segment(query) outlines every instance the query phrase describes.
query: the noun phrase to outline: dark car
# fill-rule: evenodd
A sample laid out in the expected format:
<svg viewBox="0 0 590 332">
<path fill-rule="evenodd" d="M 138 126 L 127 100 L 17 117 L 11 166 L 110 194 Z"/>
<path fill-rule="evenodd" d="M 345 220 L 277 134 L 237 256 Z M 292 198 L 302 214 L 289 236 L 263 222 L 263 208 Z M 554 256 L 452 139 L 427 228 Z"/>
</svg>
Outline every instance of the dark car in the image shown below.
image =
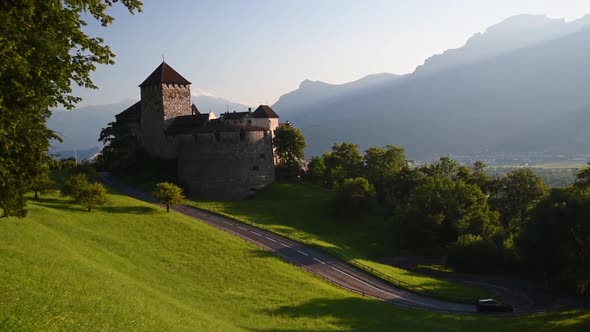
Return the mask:
<svg viewBox="0 0 590 332">
<path fill-rule="evenodd" d="M 497 300 L 493 299 L 483 299 L 478 301 L 477 306 L 477 311 L 482 312 L 513 312 L 513 307 L 510 305 L 505 304 Z"/>
</svg>

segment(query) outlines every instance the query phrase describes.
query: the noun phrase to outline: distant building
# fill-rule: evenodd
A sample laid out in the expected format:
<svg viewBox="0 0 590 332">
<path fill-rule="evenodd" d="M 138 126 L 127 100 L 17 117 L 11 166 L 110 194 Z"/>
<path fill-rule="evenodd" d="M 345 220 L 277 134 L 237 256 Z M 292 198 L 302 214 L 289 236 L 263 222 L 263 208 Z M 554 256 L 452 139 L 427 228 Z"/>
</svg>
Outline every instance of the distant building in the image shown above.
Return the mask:
<svg viewBox="0 0 590 332">
<path fill-rule="evenodd" d="M 279 117 L 269 106 L 261 105 L 253 113 L 250 108 L 247 112 L 225 112 L 218 119 L 213 112 L 202 114 L 195 105 L 190 102 L 190 82 L 183 77 L 167 64 L 163 62 L 139 85 L 142 99 L 116 116 L 116 122 L 126 124 L 131 132 L 138 140 L 141 147 L 154 157 L 178 160 L 178 180 L 190 194 L 209 199 L 240 199 L 273 182 L 275 178 L 275 165 L 276 159 L 272 144 L 275 129 L 279 126 Z"/>
</svg>

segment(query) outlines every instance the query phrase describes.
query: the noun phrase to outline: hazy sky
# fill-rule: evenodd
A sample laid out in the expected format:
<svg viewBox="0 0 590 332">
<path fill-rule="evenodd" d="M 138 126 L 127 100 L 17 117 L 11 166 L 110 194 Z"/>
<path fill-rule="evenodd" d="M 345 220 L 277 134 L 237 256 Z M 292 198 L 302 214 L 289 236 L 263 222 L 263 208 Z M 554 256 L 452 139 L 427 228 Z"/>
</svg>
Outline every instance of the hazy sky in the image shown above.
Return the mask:
<svg viewBox="0 0 590 332">
<path fill-rule="evenodd" d="M 143 14 L 130 15 L 121 5 L 110 11 L 116 18 L 115 24 L 105 29 L 93 23 L 86 29 L 91 35 L 103 37 L 117 55 L 115 66 L 100 66 L 92 76 L 100 90 L 75 89 L 75 93 L 84 98 L 83 105 L 115 103 L 128 98 L 139 99 L 139 84 L 162 62 L 162 52 L 167 62 L 192 83 L 191 92 L 209 94 L 254 106 L 260 104 L 272 104 L 283 94 L 293 90 L 305 79 L 320 80 L 332 83 L 345 83 L 373 73 L 389 72 L 399 74 L 411 72 L 428 57 L 447 49 L 461 47 L 469 37 L 511 16 L 519 14 L 545 14 L 553 18 L 564 18 L 569 21 L 590 13 L 590 0 L 356 0 L 214 0 L 208 1 L 186 0 L 144 0 Z"/>
</svg>

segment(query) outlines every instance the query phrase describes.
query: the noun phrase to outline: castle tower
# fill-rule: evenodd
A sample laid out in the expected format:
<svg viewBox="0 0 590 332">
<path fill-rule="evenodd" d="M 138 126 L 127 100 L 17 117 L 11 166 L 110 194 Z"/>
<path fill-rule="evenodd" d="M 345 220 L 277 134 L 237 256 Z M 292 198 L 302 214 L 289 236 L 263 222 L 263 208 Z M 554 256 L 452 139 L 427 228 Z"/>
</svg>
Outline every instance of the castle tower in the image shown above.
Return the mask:
<svg viewBox="0 0 590 332">
<path fill-rule="evenodd" d="M 141 107 L 142 111 L 141 122 L 142 142 L 145 149 L 152 155 L 164 158 L 176 158 L 176 151 L 175 142 L 165 136 L 164 131 L 166 128 L 176 116 L 188 115 L 192 114 L 190 99 L 190 82 L 183 77 L 166 63 L 162 62 L 139 86 L 141 91 Z"/>
</svg>

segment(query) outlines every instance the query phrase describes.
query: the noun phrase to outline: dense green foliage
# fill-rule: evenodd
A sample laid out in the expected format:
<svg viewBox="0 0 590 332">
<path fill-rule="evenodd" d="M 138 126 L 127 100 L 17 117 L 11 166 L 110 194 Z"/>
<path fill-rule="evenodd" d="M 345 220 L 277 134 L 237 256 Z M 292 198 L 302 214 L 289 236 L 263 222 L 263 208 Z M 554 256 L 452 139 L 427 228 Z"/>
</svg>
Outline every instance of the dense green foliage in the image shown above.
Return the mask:
<svg viewBox="0 0 590 332">
<path fill-rule="evenodd" d="M 166 205 L 167 212 L 169 212 L 171 206 L 181 203 L 184 199 L 183 190 L 179 187 L 172 183 L 168 182 L 164 182 L 156 184 L 152 196 L 161 203 Z"/>
<path fill-rule="evenodd" d="M 537 204 L 533 211 L 530 220 L 524 224 L 524 228 L 517 242 L 517 246 L 522 257 L 522 263 L 531 277 L 548 282 L 554 285 L 566 287 L 582 294 L 590 294 L 590 193 L 580 191 L 570 188 L 564 189 L 554 189 L 549 196 Z"/>
<path fill-rule="evenodd" d="M 32 180 L 40 174 L 47 171 L 49 140 L 57 136 L 45 126 L 51 113 L 49 108 L 61 105 L 71 109 L 80 99 L 72 95 L 71 83 L 88 88 L 95 88 L 89 74 L 96 68 L 96 64 L 112 64 L 114 55 L 102 39 L 88 36 L 82 29 L 86 24 L 85 17 L 95 18 L 105 27 L 114 20 L 107 12 L 107 8 L 120 1 L 78 0 L 21 0 L 2 2 L 0 6 L 0 79 L 0 162 L 0 205 L 4 215 L 25 216 L 23 195 L 32 188 Z M 131 13 L 141 10 L 141 2 L 137 0 L 121 0 Z"/>
<path fill-rule="evenodd" d="M 102 129 L 98 141 L 103 142 L 103 148 L 99 162 L 101 168 L 114 171 L 121 170 L 125 170 L 133 166 L 136 162 L 137 153 L 136 152 L 139 147 L 137 139 L 132 135 L 128 126 L 124 124 L 116 122 L 110 122 L 108 126 Z"/>
<path fill-rule="evenodd" d="M 527 218 L 528 211 L 544 197 L 548 194 L 548 188 L 539 176 L 529 169 L 517 169 L 510 172 L 504 176 L 494 181 L 490 202 L 495 209 L 500 212 L 501 217 L 500 219 L 504 228 L 508 233 L 517 234 Z"/>
<path fill-rule="evenodd" d="M 106 190 L 102 184 L 94 182 L 90 182 L 86 173 L 75 173 L 65 180 L 61 190 L 61 196 L 68 196 L 72 198 L 74 202 L 81 205 L 91 212 L 93 208 L 106 204 L 108 202 Z"/>
<path fill-rule="evenodd" d="M 580 293 L 588 293 L 588 270 L 579 266 L 588 267 L 588 241 L 590 231 L 586 225 L 586 196 L 590 194 L 590 167 L 578 172 L 574 185 L 553 193 L 548 199 L 549 188 L 533 170 L 528 168 L 514 168 L 501 176 L 489 177 L 484 162 L 477 162 L 471 167 L 462 166 L 448 157 L 442 157 L 439 161 L 410 168 L 402 149 L 392 146 L 367 149 L 362 156 L 355 143 L 334 144 L 332 151 L 311 160 L 308 175 L 310 180 L 330 188 L 340 188 L 346 179 L 362 177 L 369 181 L 361 187 L 374 186 L 379 203 L 389 216 L 390 222 L 383 228 L 392 233 L 389 246 L 396 253 L 448 255 L 449 262 L 457 271 L 478 272 L 504 272 L 521 273 L 530 277 L 572 289 Z M 334 202 L 343 210 L 356 206 L 340 190 Z M 567 245 L 555 246 L 550 238 L 554 231 Z M 544 257 L 555 257 L 555 264 L 543 265 Z M 380 248 L 387 248 L 387 244 L 381 243 Z M 544 250 L 535 250 L 539 246 Z"/>
<path fill-rule="evenodd" d="M 330 188 L 337 188 L 342 184 L 345 179 L 358 177 L 362 176 L 363 161 L 363 157 L 359 150 L 357 145 L 351 143 L 346 142 L 342 143 L 335 143 L 332 148 L 332 151 L 324 153 L 322 157 L 325 165 L 325 172 L 323 181 Z"/>
<path fill-rule="evenodd" d="M 339 215 L 357 215 L 363 212 L 371 212 L 376 194 L 374 186 L 365 179 L 361 177 L 356 177 L 358 178 L 345 179 L 343 183 L 337 191 L 336 200 L 337 205 L 336 210 Z"/>
<path fill-rule="evenodd" d="M 303 134 L 296 128 L 289 125 L 281 125 L 274 132 L 273 144 L 278 160 L 277 172 L 282 176 L 289 178 L 298 176 L 301 171 L 301 166 L 304 159 L 304 151 L 306 144 Z"/>
<path fill-rule="evenodd" d="M 483 238 L 480 236 L 468 235 L 464 235 L 459 237 L 457 241 L 448 247 L 448 264 L 454 271 L 459 272 L 479 273 L 496 271 L 500 267 L 499 256 L 497 252 L 498 248 L 491 238 Z"/>
<path fill-rule="evenodd" d="M 512 319 L 475 316 L 460 316 L 408 309 L 361 297 L 334 287 L 306 273 L 235 237 L 177 213 L 166 213 L 148 204 L 119 195 L 110 195 L 112 206 L 99 208 L 91 215 L 71 206 L 67 201 L 54 196 L 43 197 L 31 203 L 29 216 L 24 219 L 6 218 L 0 225 L 0 331 L 195 331 L 277 331 L 285 329 L 307 331 L 522 331 L 587 331 L 590 327 L 590 313 L 583 311 L 541 314 Z"/>
</svg>

